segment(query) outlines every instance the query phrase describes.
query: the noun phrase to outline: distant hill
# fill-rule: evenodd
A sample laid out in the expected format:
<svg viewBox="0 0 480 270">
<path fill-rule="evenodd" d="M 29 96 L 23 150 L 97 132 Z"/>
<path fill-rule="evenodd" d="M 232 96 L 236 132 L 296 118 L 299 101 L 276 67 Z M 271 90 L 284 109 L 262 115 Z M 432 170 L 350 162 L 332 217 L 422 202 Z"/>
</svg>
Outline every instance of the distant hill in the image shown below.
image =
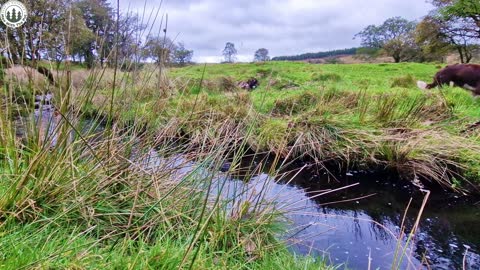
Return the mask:
<svg viewBox="0 0 480 270">
<path fill-rule="evenodd" d="M 311 59 L 315 59 L 331 57 L 340 56 L 351 55 L 355 55 L 357 51 L 358 48 L 351 48 L 349 49 L 335 50 L 322 52 L 312 53 L 308 53 L 292 56 L 282 56 L 274 57 L 273 56 L 272 61 L 299 61 Z"/>
</svg>

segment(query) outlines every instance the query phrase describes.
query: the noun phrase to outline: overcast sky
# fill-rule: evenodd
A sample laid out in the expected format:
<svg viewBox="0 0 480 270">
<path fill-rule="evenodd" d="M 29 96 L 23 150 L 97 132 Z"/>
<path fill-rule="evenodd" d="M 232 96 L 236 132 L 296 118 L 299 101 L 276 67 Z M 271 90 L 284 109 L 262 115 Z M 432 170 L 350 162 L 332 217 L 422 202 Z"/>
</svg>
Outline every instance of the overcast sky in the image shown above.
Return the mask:
<svg viewBox="0 0 480 270">
<path fill-rule="evenodd" d="M 396 16 L 400 16 L 411 20 L 417 20 L 428 13 L 433 7 L 424 0 L 163 0 L 160 12 L 160 16 L 168 12 L 168 32 L 170 37 L 176 37 L 176 41 L 183 41 L 187 48 L 194 50 L 194 62 L 218 62 L 222 60 L 221 54 L 226 42 L 233 42 L 238 52 L 238 61 L 251 61 L 256 50 L 263 47 L 269 50 L 270 56 L 293 55 L 309 52 L 315 52 L 336 49 L 341 49 L 359 46 L 359 40 L 354 40 L 353 36 L 369 24 L 380 24 L 388 18 Z M 121 10 L 135 10 L 142 13 L 145 4 L 148 13 L 160 6 L 161 0 L 138 0 L 120 0 Z M 114 3 L 112 7 L 116 7 L 116 0 L 112 0 Z"/>
</svg>

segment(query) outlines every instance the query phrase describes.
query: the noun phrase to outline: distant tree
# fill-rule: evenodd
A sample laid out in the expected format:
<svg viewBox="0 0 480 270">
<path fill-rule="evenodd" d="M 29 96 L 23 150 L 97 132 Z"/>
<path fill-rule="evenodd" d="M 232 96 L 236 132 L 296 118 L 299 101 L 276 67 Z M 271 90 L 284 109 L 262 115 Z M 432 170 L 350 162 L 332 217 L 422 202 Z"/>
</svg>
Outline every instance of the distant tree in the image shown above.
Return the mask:
<svg viewBox="0 0 480 270">
<path fill-rule="evenodd" d="M 8 57 L 15 63 L 22 63 L 26 60 L 34 63 L 42 58 L 46 46 L 58 42 L 59 35 L 63 35 L 65 28 L 66 15 L 69 4 L 68 0 L 49 0 L 35 1 L 32 0 L 28 1 L 22 1 L 27 7 L 28 13 L 28 19 L 21 27 L 8 29 L 3 23 L 0 23 L 0 40 L 4 41 L 8 39 L 8 43 L 5 45 Z"/>
<path fill-rule="evenodd" d="M 137 14 L 131 13 L 122 14 L 120 18 L 118 38 L 118 44 L 116 45 L 118 49 L 119 59 L 122 62 L 130 62 L 133 60 L 138 60 L 140 53 L 141 55 L 140 46 L 140 42 L 138 36 L 139 33 L 146 29 L 146 25 L 141 24 L 140 19 Z M 113 65 L 113 57 L 109 60 Z"/>
<path fill-rule="evenodd" d="M 61 64 L 66 58 L 67 57 L 65 47 L 66 46 L 65 41 L 62 36 L 57 36 L 57 38 L 49 40 L 46 44 L 46 55 L 48 59 L 55 62 L 57 70 L 59 69 Z"/>
<path fill-rule="evenodd" d="M 386 20 L 383 24 L 378 26 L 372 25 L 367 26 L 364 30 L 355 35 L 355 37 L 360 37 L 361 39 L 362 46 L 374 48 L 380 48 L 384 50 L 386 54 L 394 58 L 395 62 L 411 60 L 417 55 L 414 53 L 419 51 L 414 41 L 414 31 L 416 26 L 415 22 L 409 21 L 400 17 L 394 17 Z"/>
<path fill-rule="evenodd" d="M 187 50 L 183 42 L 179 42 L 175 49 L 175 50 L 173 54 L 173 61 L 174 63 L 179 65 L 182 66 L 186 64 L 191 62 L 193 55 L 193 50 Z"/>
<path fill-rule="evenodd" d="M 232 63 L 236 60 L 237 51 L 234 44 L 230 42 L 227 42 L 225 47 L 222 53 L 224 57 L 225 61 L 225 62 Z"/>
<path fill-rule="evenodd" d="M 156 64 L 167 64 L 171 63 L 174 58 L 174 53 L 176 49 L 176 45 L 172 41 L 171 39 L 167 37 L 155 36 L 147 37 L 147 40 L 143 49 L 143 55 L 144 59 L 150 59 L 154 60 Z"/>
<path fill-rule="evenodd" d="M 256 62 L 260 62 L 269 61 L 270 59 L 269 52 L 268 50 L 264 48 L 261 48 L 257 50 L 254 55 L 254 61 Z"/>
<path fill-rule="evenodd" d="M 77 0 L 76 5 L 81 11 L 86 27 L 91 30 L 95 37 L 95 39 L 89 41 L 89 44 L 84 44 L 82 54 L 89 67 L 93 66 L 95 61 L 98 59 L 102 65 L 108 57 L 114 46 L 115 40 L 115 18 L 113 9 L 110 5 L 109 1 L 105 0 Z"/>
<path fill-rule="evenodd" d="M 71 37 L 69 41 L 69 52 L 72 57 L 73 61 L 81 61 L 82 59 L 86 61 L 89 67 L 93 66 L 95 58 L 94 54 L 96 41 L 96 36 L 94 32 L 88 27 L 84 19 L 82 11 L 78 5 L 74 5 L 71 10 L 70 27 Z"/>
<path fill-rule="evenodd" d="M 453 45 L 446 35 L 442 31 L 443 26 L 441 22 L 432 17 L 426 16 L 417 26 L 415 32 L 415 41 L 420 47 L 426 59 L 430 61 L 440 60 L 443 62 L 444 57 L 452 50 L 455 49 Z"/>
</svg>

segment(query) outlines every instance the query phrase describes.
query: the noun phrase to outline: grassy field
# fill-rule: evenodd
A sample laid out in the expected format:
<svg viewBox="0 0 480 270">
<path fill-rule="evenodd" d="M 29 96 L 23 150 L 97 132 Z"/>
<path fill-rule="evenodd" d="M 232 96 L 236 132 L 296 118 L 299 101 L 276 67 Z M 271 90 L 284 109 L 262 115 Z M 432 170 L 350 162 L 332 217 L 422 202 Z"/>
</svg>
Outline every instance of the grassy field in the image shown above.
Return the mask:
<svg viewBox="0 0 480 270">
<path fill-rule="evenodd" d="M 290 254 L 278 237 L 285 229 L 282 210 L 262 199 L 262 192 L 255 190 L 256 197 L 241 196 L 249 190 L 238 191 L 240 195 L 229 198 L 222 197 L 218 170 L 227 160 L 232 164 L 227 174 L 234 174 L 246 152 L 271 153 L 278 159 L 303 159 L 332 170 L 345 171 L 352 168 L 391 170 L 404 176 L 406 180 L 438 183 L 449 191 L 476 193 L 480 182 L 480 145 L 477 129 L 468 127 L 480 119 L 479 102 L 463 89 L 447 88 L 425 92 L 416 88 L 416 79 L 428 81 L 439 67 L 432 64 L 392 64 L 312 65 L 303 63 L 272 62 L 255 64 L 223 64 L 158 70 L 152 67 L 128 73 L 102 69 L 91 70 L 73 69 L 71 81 L 62 70 L 56 75 L 60 86 L 72 82 L 69 87 L 59 88 L 29 79 L 28 72 L 17 67 L 6 71 L 8 80 L 3 88 L 0 116 L 0 220 L 0 267 L 7 269 L 32 268 L 88 268 L 171 269 L 181 268 L 202 269 L 326 269 L 331 268 L 321 260 Z M 55 145 L 51 135 L 32 124 L 33 92 L 53 91 L 58 114 Z M 237 83 L 250 77 L 259 78 L 260 87 L 252 91 L 237 89 Z M 143 165 L 149 159 L 153 148 L 164 159 L 154 171 Z M 16 132 L 19 118 L 25 120 L 23 135 Z M 169 157 L 183 156 L 182 164 L 173 163 Z M 274 177 L 278 171 L 272 167 L 271 173 Z M 182 168 L 196 164 L 186 172 Z"/>
<path fill-rule="evenodd" d="M 450 87 L 426 91 L 419 90 L 416 86 L 416 80 L 430 81 L 441 65 L 433 64 L 403 63 L 318 65 L 299 62 L 268 62 L 249 64 L 220 64 L 200 65 L 158 70 L 150 65 L 136 72 L 118 73 L 113 102 L 111 98 L 113 72 L 109 70 L 98 70 L 88 71 L 75 68 L 72 72 L 72 82 L 74 90 L 72 105 L 87 115 L 107 115 L 112 112 L 117 124 L 127 127 L 133 123 L 159 135 L 186 139 L 192 143 L 214 143 L 228 132 L 233 145 L 241 141 L 250 149 L 257 152 L 271 152 L 290 159 L 300 158 L 343 171 L 355 169 L 393 170 L 411 181 L 419 179 L 425 183 L 438 183 L 447 189 L 463 192 L 477 193 L 480 181 L 480 145 L 478 139 L 478 131 L 474 124 L 480 121 L 480 101 L 474 99 L 468 91 Z M 250 92 L 238 88 L 236 83 L 254 76 L 260 81 L 260 87 Z M 205 136 L 207 140 L 199 140 Z"/>
<path fill-rule="evenodd" d="M 447 189 L 476 193 L 480 179 L 480 145 L 478 139 L 478 131 L 471 125 L 480 120 L 480 102 L 463 89 L 447 87 L 440 90 L 421 91 L 416 86 L 416 80 L 430 81 L 440 66 L 435 64 L 419 64 L 413 63 L 385 64 L 317 65 L 295 62 L 269 62 L 271 63 L 199 65 L 170 69 L 167 76 L 169 80 L 158 87 L 150 86 L 154 91 L 134 91 L 134 85 L 126 92 L 118 92 L 115 106 L 117 118 L 121 123 L 141 122 L 149 129 L 165 133 L 173 130 L 177 133 L 170 136 L 185 137 L 194 142 L 199 142 L 199 137 L 207 136 L 207 142 L 215 142 L 227 130 L 234 130 L 231 141 L 244 141 L 250 149 L 259 152 L 273 152 L 284 158 L 301 158 L 344 171 L 351 169 L 386 169 L 398 172 L 408 180 L 439 183 Z M 259 79 L 260 87 L 250 92 L 236 88 L 237 82 L 251 77 Z M 158 74 L 151 72 L 150 76 L 154 82 Z M 92 108 L 101 108 L 101 103 L 93 103 Z M 126 83 L 130 82 L 133 78 L 125 78 Z"/>
</svg>

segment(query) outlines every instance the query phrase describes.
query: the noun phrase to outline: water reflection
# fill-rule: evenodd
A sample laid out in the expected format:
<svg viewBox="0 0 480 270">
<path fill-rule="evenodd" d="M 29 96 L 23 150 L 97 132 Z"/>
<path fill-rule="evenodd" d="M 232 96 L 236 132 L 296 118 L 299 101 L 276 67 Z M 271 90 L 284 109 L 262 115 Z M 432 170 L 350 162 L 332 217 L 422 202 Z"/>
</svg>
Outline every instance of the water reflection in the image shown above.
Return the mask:
<svg viewBox="0 0 480 270">
<path fill-rule="evenodd" d="M 295 236 L 304 242 L 294 245 L 292 249 L 303 254 L 314 253 L 323 255 L 328 254 L 332 262 L 346 262 L 349 267 L 355 269 L 367 269 L 370 255 L 372 269 L 390 269 L 394 260 L 396 247 L 405 210 L 411 197 L 414 198 L 404 221 L 405 227 L 404 232 L 408 234 L 415 221 L 422 199 L 422 194 L 414 190 L 407 184 L 395 179 L 389 179 L 389 175 L 363 176 L 357 175 L 342 180 L 343 183 L 359 182 L 358 186 L 307 201 L 303 204 L 305 213 L 290 213 L 294 226 L 306 227 Z M 432 269 L 462 269 L 464 258 L 466 269 L 480 269 L 480 257 L 478 252 L 480 245 L 480 207 L 474 203 L 447 199 L 444 194 L 434 192 L 426 207 L 419 230 L 412 240 L 412 245 L 407 251 L 407 255 L 399 269 L 407 269 L 412 266 L 427 265 Z M 325 181 L 319 180 L 311 182 L 308 172 L 299 175 L 288 185 L 293 190 L 308 192 L 325 189 Z M 342 201 L 352 198 L 364 197 L 372 194 L 376 195 L 364 199 L 325 205 L 324 204 L 333 201 Z M 406 237 L 403 237 L 402 244 L 406 243 Z M 333 229 L 325 230 L 325 226 Z"/>
<path fill-rule="evenodd" d="M 244 200 L 257 201 L 262 200 L 266 201 L 265 205 L 286 211 L 289 221 L 289 229 L 285 238 L 290 244 L 293 252 L 324 257 L 334 263 L 345 263 L 351 269 L 367 269 L 370 263 L 371 269 L 391 269 L 396 257 L 398 269 L 462 269 L 465 259 L 465 269 L 480 269 L 480 208 L 474 203 L 445 198 L 444 194 L 434 191 L 424 213 L 419 229 L 404 252 L 406 256 L 394 255 L 399 242 L 397 238 L 401 231 L 401 225 L 403 220 L 405 237 L 400 240 L 400 248 L 404 247 L 409 233 L 415 221 L 424 195 L 406 183 L 385 175 L 368 175 L 352 174 L 336 183 L 325 177 L 316 176 L 312 180 L 312 173 L 306 170 L 299 173 L 294 171 L 278 180 L 261 171 L 248 176 L 239 174 L 234 177 L 219 173 L 217 177 L 218 188 L 222 184 L 222 193 L 225 198 L 234 198 L 238 201 Z M 334 192 L 326 191 L 351 184 L 352 187 Z M 183 162 L 191 170 L 196 164 L 189 162 Z M 411 197 L 413 198 L 408 213 L 404 214 Z M 249 161 L 250 164 L 262 163 Z M 181 156 L 175 158 L 177 163 Z"/>
</svg>

